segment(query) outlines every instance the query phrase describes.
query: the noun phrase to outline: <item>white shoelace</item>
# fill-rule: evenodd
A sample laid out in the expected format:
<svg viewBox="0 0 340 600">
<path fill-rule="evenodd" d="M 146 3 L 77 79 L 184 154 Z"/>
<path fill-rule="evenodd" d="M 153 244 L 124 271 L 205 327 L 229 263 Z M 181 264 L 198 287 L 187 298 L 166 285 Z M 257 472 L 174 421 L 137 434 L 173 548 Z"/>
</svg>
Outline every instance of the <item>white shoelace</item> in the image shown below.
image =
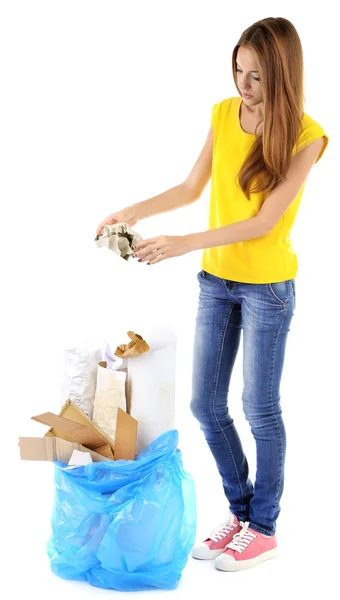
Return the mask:
<svg viewBox="0 0 340 600">
<path fill-rule="evenodd" d="M 240 524 L 242 526 L 242 530 L 238 533 L 234 535 L 232 542 L 230 542 L 226 548 L 234 550 L 240 553 L 242 553 L 257 536 L 253 532 L 248 529 L 249 525 L 249 521 L 245 523 L 241 521 Z"/>
<path fill-rule="evenodd" d="M 210 538 L 211 539 L 215 542 L 217 542 L 221 540 L 229 534 L 237 526 L 232 522 L 227 521 L 223 523 L 218 527 L 211 533 Z"/>
</svg>

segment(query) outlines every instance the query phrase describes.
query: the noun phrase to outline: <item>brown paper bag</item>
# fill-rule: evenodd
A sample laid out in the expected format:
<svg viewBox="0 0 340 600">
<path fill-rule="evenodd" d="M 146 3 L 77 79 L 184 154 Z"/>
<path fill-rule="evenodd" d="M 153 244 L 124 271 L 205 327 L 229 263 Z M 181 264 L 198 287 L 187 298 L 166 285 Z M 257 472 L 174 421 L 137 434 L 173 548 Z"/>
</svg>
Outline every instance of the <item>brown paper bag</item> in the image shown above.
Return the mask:
<svg viewBox="0 0 340 600">
<path fill-rule="evenodd" d="M 118 346 L 114 354 L 120 358 L 125 358 L 142 355 L 150 350 L 149 346 L 145 340 L 139 335 L 131 331 L 130 330 L 127 334 L 132 341 L 128 344 L 122 344 Z"/>
</svg>

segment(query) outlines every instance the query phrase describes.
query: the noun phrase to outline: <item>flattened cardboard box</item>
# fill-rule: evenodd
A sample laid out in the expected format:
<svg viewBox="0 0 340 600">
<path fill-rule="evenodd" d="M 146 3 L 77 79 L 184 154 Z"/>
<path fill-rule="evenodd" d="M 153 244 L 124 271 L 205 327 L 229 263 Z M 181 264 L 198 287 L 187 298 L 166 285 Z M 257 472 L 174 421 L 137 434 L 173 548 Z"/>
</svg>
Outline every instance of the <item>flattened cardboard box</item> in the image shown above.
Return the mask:
<svg viewBox="0 0 340 600">
<path fill-rule="evenodd" d="M 68 461 L 72 454 L 73 449 L 83 450 L 80 446 L 102 457 L 102 460 L 108 459 L 115 460 L 123 459 L 128 460 L 134 460 L 137 430 L 137 421 L 123 410 L 118 409 L 115 441 L 114 442 L 101 430 L 75 405 L 67 400 L 58 416 L 50 412 L 31 418 L 36 421 L 51 427 L 44 438 L 19 438 L 20 454 L 22 460 L 59 460 L 66 463 L 65 458 L 70 453 Z M 59 444 L 49 445 L 49 437 L 69 442 L 71 446 Z M 30 443 L 33 450 L 28 449 Z M 39 444 L 38 439 L 42 440 Z"/>
<path fill-rule="evenodd" d="M 89 452 L 93 462 L 98 462 L 108 460 L 103 456 L 86 448 L 80 444 L 73 443 L 56 437 L 33 438 L 29 437 L 19 437 L 20 456 L 22 460 L 39 461 L 57 461 L 68 464 L 71 458 L 74 449 L 84 452 Z"/>
</svg>

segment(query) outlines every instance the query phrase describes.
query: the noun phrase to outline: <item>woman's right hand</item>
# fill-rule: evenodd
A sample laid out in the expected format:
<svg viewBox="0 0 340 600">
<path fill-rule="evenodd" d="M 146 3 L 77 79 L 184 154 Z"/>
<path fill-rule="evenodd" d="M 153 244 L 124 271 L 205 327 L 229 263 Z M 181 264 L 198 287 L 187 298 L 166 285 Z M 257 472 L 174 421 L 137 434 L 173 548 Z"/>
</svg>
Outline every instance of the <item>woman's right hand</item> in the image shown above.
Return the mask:
<svg viewBox="0 0 340 600">
<path fill-rule="evenodd" d="M 135 210 L 133 206 L 124 209 L 115 213 L 113 213 L 107 217 L 101 222 L 97 228 L 96 235 L 99 236 L 102 232 L 106 224 L 113 224 L 120 223 L 124 222 L 128 224 L 128 226 L 133 227 L 139 220 L 136 214 Z"/>
</svg>

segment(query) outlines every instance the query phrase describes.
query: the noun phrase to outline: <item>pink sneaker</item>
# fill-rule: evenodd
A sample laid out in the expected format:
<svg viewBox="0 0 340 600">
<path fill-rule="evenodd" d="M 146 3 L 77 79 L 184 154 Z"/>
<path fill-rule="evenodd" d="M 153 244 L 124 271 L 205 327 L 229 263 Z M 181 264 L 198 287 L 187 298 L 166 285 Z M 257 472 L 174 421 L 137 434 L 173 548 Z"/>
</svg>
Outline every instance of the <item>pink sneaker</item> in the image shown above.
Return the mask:
<svg viewBox="0 0 340 600">
<path fill-rule="evenodd" d="M 264 561 L 275 557 L 277 553 L 277 546 L 276 535 L 268 537 L 260 533 L 249 528 L 249 522 L 245 523 L 241 522 L 242 527 L 241 531 L 234 536 L 232 541 L 227 546 L 224 552 L 216 558 L 215 565 L 217 569 L 227 571 L 238 571 L 250 568 Z"/>
<path fill-rule="evenodd" d="M 191 554 L 193 558 L 200 559 L 214 559 L 224 552 L 226 547 L 232 540 L 234 535 L 239 532 L 242 528 L 236 516 L 231 513 L 229 519 L 217 527 L 204 542 L 194 546 Z"/>
</svg>

